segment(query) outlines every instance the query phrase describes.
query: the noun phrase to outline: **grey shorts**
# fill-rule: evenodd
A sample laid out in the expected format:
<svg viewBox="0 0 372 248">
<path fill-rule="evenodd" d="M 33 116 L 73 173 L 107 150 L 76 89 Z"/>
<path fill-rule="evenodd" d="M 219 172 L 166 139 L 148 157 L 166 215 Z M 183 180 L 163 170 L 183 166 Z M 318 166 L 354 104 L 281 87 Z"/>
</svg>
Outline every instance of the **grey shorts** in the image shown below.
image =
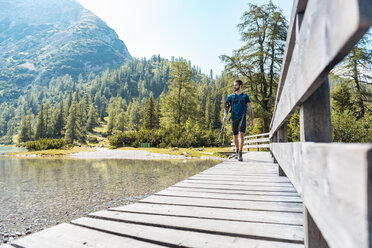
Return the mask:
<svg viewBox="0 0 372 248">
<path fill-rule="evenodd" d="M 241 132 L 245 133 L 246 131 L 246 116 L 241 117 L 243 118 L 236 119 L 232 119 L 232 127 L 233 135 L 237 135 L 240 131 Z"/>
</svg>

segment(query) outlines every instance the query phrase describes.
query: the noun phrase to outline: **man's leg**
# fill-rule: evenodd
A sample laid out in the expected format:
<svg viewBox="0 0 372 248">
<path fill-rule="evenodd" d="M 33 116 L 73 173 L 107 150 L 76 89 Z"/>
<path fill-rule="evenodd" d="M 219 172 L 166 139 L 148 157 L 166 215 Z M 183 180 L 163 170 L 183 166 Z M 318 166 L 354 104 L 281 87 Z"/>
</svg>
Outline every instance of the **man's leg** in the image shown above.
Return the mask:
<svg viewBox="0 0 372 248">
<path fill-rule="evenodd" d="M 233 139 L 235 147 L 235 153 L 236 151 L 235 157 L 237 160 L 239 153 L 239 144 L 238 135 L 233 135 Z"/>
<path fill-rule="evenodd" d="M 244 141 L 244 132 L 240 132 L 239 130 L 239 151 L 243 151 Z"/>
<path fill-rule="evenodd" d="M 238 151 L 239 150 L 239 146 L 238 135 L 233 135 L 234 144 L 235 146 L 235 150 Z"/>
</svg>

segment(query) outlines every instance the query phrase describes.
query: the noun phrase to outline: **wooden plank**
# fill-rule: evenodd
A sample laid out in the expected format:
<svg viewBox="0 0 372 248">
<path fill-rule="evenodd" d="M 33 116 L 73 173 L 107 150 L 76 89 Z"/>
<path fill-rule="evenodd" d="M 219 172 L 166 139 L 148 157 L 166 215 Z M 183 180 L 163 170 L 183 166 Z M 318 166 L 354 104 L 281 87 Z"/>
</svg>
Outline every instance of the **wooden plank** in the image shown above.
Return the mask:
<svg viewBox="0 0 372 248">
<path fill-rule="evenodd" d="M 235 221 L 215 220 L 192 218 L 172 216 L 163 216 L 147 214 L 141 214 L 121 212 L 111 211 L 101 211 L 90 214 L 89 216 L 102 218 L 110 220 L 122 221 L 139 224 L 145 224 L 177 229 L 210 233 L 223 235 L 236 236 L 251 238 L 269 239 L 284 242 L 294 242 L 303 243 L 303 228 L 300 226 L 287 225 L 264 223 L 242 222 Z"/>
<path fill-rule="evenodd" d="M 222 181 L 226 181 L 226 182 L 230 181 L 241 182 L 239 181 L 248 182 L 290 182 L 290 180 L 288 178 L 284 177 L 274 177 L 274 176 L 270 178 L 271 177 L 241 177 L 221 176 L 205 176 L 197 175 L 192 177 L 191 177 L 187 180 L 196 180 L 194 181 L 203 180 L 209 180 Z"/>
<path fill-rule="evenodd" d="M 243 148 L 249 148 L 247 149 L 256 148 L 270 148 L 270 144 L 262 144 L 258 145 L 244 145 Z"/>
<path fill-rule="evenodd" d="M 263 240 L 234 237 L 204 233 L 189 231 L 178 230 L 169 228 L 164 228 L 151 226 L 120 222 L 99 219 L 87 218 L 85 217 L 72 221 L 72 223 L 83 226 L 91 227 L 99 230 L 141 238 L 150 238 L 158 242 L 166 243 L 175 247 L 183 247 L 224 248 L 299 248 L 304 246 L 300 244 L 277 242 Z"/>
<path fill-rule="evenodd" d="M 174 186 L 167 188 L 173 190 L 178 191 L 201 192 L 206 192 L 224 194 L 231 194 L 252 195 L 270 195 L 291 196 L 300 196 L 294 191 L 290 192 L 286 192 L 266 191 L 262 191 L 256 190 L 258 191 L 241 190 L 221 189 L 215 189 L 201 188 L 185 187 Z"/>
<path fill-rule="evenodd" d="M 257 210 L 278 211 L 289 212 L 293 212 L 302 213 L 302 203 L 277 202 L 272 202 L 250 201 L 245 201 L 233 200 L 235 201 L 216 199 L 204 199 L 184 197 L 173 197 L 152 195 L 151 196 L 139 201 L 145 203 L 163 204 L 178 205 L 191 206 L 212 207 L 223 208 L 238 209 Z"/>
<path fill-rule="evenodd" d="M 264 136 L 268 136 L 270 134 L 268 133 L 263 133 L 259 134 L 246 136 L 243 138 L 252 138 Z"/>
<path fill-rule="evenodd" d="M 296 192 L 296 190 L 292 187 L 282 187 L 278 186 L 274 187 L 264 186 L 243 186 L 229 185 L 228 187 L 221 185 L 216 185 L 198 184 L 178 183 L 173 186 L 189 187 L 192 188 L 200 188 L 219 189 L 237 190 L 254 191 L 263 191 L 282 192 Z"/>
<path fill-rule="evenodd" d="M 203 178 L 192 178 L 182 182 L 204 183 L 223 184 L 227 184 L 232 185 L 230 184 L 237 185 L 257 185 L 257 184 L 261 185 L 274 186 L 272 185 L 279 186 L 289 186 L 291 185 L 290 181 L 283 181 L 272 179 L 273 180 L 267 179 L 259 179 L 253 178 L 248 180 L 248 179 L 244 180 L 244 179 L 239 180 L 229 179 L 219 179 L 207 178 L 209 179 Z"/>
<path fill-rule="evenodd" d="M 211 185 L 209 184 L 220 185 L 235 185 L 246 186 L 244 185 L 251 186 L 273 186 L 278 187 L 276 186 L 283 187 L 293 187 L 291 183 L 289 182 L 251 182 L 247 181 L 239 182 L 233 181 L 225 182 L 227 181 L 205 180 L 190 180 L 188 179 L 183 181 L 180 183 L 199 184 L 206 184 Z"/>
<path fill-rule="evenodd" d="M 372 5 L 371 1 L 365 0 L 356 1 L 344 0 L 332 1 L 314 0 L 308 2 L 298 38 L 298 42 L 295 46 L 285 82 L 273 119 L 273 123 L 270 133 L 270 138 L 277 130 L 312 93 L 317 89 L 327 76 L 329 72 L 337 63 L 341 61 L 369 28 L 372 23 Z"/>
<path fill-rule="evenodd" d="M 313 219 L 319 228 L 330 247 L 369 247 L 369 236 L 368 229 L 369 225 L 368 216 L 368 210 L 369 190 L 367 180 L 370 174 L 372 148 L 372 144 L 328 144 L 307 142 L 303 143 L 272 144 L 272 151 L 285 172 L 303 198 L 305 204 Z"/>
<path fill-rule="evenodd" d="M 217 173 L 199 173 L 199 175 L 205 176 L 209 176 L 214 177 L 212 176 L 226 177 L 230 177 L 245 178 L 249 179 L 255 178 L 258 176 L 267 178 L 277 176 L 277 172 L 261 173 L 252 173 L 241 175 L 238 174 L 240 173 L 219 173 L 215 172 Z"/>
<path fill-rule="evenodd" d="M 268 142 L 271 140 L 267 137 L 268 138 L 253 139 L 248 139 L 248 137 L 245 137 L 244 143 L 259 143 Z"/>
<path fill-rule="evenodd" d="M 239 200 L 247 200 L 260 201 L 283 202 L 297 202 L 301 203 L 302 201 L 300 197 L 294 196 L 278 196 L 256 195 L 249 195 L 229 194 L 229 195 L 210 193 L 211 192 L 206 193 L 198 192 L 176 191 L 170 190 L 171 189 L 167 189 L 154 194 L 156 195 L 167 196 L 190 197 L 200 198 L 213 199 Z"/>
<path fill-rule="evenodd" d="M 63 223 L 51 228 L 49 228 L 44 230 L 20 239 L 15 240 L 12 244 L 17 245 L 17 247 L 38 248 L 42 247 L 55 248 L 63 248 L 70 247 L 68 248 L 97 247 L 108 248 L 115 247 L 119 248 L 126 247 L 162 247 L 162 246 L 150 243 L 144 242 L 129 238 L 110 234 L 65 223 Z"/>
<path fill-rule="evenodd" d="M 247 166 L 241 165 L 241 167 L 231 168 L 229 168 L 229 166 L 224 167 L 220 167 L 206 170 L 200 173 L 201 174 L 206 174 L 211 172 L 226 173 L 235 173 L 238 175 L 240 175 L 236 173 L 253 173 L 257 174 L 268 173 L 272 173 L 276 171 L 276 165 L 275 167 L 273 162 L 272 164 L 258 164 Z M 237 161 L 233 161 L 232 164 L 237 163 Z"/>
<path fill-rule="evenodd" d="M 303 217 L 302 213 L 291 213 L 268 211 L 235 210 L 226 211 L 225 209 L 203 207 L 181 206 L 137 203 L 114 208 L 110 208 L 110 210 L 122 211 L 138 213 L 144 213 L 176 216 L 200 218 L 219 219 L 226 220 L 243 221 L 265 223 L 271 223 L 302 226 L 303 222 Z"/>
<path fill-rule="evenodd" d="M 0 245 L 0 248 L 14 248 L 14 247 L 8 244 L 2 244 L 4 245 Z"/>
</svg>

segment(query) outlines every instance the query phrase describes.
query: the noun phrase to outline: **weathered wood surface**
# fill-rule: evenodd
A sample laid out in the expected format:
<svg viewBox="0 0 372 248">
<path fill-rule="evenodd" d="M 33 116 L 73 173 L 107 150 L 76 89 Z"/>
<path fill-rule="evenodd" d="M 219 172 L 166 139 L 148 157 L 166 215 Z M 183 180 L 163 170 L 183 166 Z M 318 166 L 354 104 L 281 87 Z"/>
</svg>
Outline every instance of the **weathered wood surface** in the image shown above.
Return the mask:
<svg viewBox="0 0 372 248">
<path fill-rule="evenodd" d="M 269 141 L 270 143 L 269 134 L 270 133 L 264 133 L 264 134 L 245 136 L 244 138 L 244 142 L 243 149 L 250 149 L 269 148 L 270 146 Z M 234 142 L 231 142 L 231 147 L 234 151 L 235 150 L 235 146 Z"/>
<path fill-rule="evenodd" d="M 295 248 L 302 247 L 304 245 L 284 242 L 275 242 L 257 239 L 253 239 L 206 233 L 189 231 L 145 225 L 97 219 L 83 217 L 79 219 L 72 221 L 72 223 L 90 228 L 96 228 L 94 229 L 113 233 L 117 235 L 127 235 L 136 238 L 141 238 L 145 237 L 150 238 L 154 241 L 168 244 L 168 247 L 190 247 L 221 248 L 265 248 L 269 247 L 282 248 Z"/>
<path fill-rule="evenodd" d="M 269 138 L 265 138 L 253 139 L 248 139 L 248 137 L 246 136 L 244 137 L 245 141 L 244 139 L 244 144 L 253 143 L 265 142 L 269 142 L 270 140 Z"/>
<path fill-rule="evenodd" d="M 19 247 L 146 247 L 239 247 L 243 248 L 255 247 L 268 248 L 272 247 L 293 248 L 304 247 L 303 222 L 303 208 L 301 199 L 289 181 L 285 178 L 280 177 L 274 173 L 276 166 L 268 152 L 261 153 L 253 152 L 244 155 L 245 162 L 227 161 L 217 165 L 203 172 L 142 200 L 137 203 L 92 213 L 87 216 L 73 221 L 69 224 L 62 224 L 17 240 L 13 244 Z"/>
<path fill-rule="evenodd" d="M 275 143 L 271 144 L 271 149 L 275 157 L 282 168 L 304 200 L 304 204 L 322 233 L 330 247 L 370 247 L 369 219 L 370 213 L 368 212 L 370 197 L 370 188 L 368 184 L 368 179 L 371 175 L 372 157 L 372 145 L 368 144 L 338 144 L 316 143 L 307 142 L 305 143 L 297 142 L 299 143 Z"/>
<path fill-rule="evenodd" d="M 325 79 L 330 71 L 352 48 L 369 28 L 372 23 L 372 1 L 368 0 L 337 0 L 331 0 L 327 1 L 319 0 L 309 0 L 306 6 L 306 10 L 302 21 L 301 28 L 296 38 L 296 42 L 292 43 L 293 49 L 293 53 L 290 61 L 284 61 L 289 64 L 287 73 L 281 94 L 277 97 L 278 101 L 274 113 L 270 133 L 270 138 L 278 129 L 293 113 L 321 84 Z"/>
<path fill-rule="evenodd" d="M 11 244 L 16 246 L 14 247 L 41 248 L 69 248 L 92 247 L 96 247 L 109 248 L 113 247 L 118 248 L 122 248 L 124 243 L 126 247 L 163 247 L 163 246 L 152 243 L 145 242 L 121 236 L 114 235 L 99 231 L 78 226 L 71 224 L 63 223 L 51 228 L 49 228 L 39 232 L 17 240 Z"/>
</svg>

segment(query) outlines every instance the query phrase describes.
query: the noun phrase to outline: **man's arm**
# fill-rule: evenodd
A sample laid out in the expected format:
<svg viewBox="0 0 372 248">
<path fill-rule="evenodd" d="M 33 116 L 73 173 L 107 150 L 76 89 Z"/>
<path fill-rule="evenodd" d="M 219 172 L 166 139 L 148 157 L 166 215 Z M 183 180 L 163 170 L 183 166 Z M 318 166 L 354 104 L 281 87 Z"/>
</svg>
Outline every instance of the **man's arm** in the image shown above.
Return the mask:
<svg viewBox="0 0 372 248">
<path fill-rule="evenodd" d="M 247 104 L 248 112 L 250 119 L 250 126 L 253 126 L 253 122 L 254 118 L 253 114 L 253 110 L 251 106 L 251 104 L 249 101 Z"/>
</svg>

